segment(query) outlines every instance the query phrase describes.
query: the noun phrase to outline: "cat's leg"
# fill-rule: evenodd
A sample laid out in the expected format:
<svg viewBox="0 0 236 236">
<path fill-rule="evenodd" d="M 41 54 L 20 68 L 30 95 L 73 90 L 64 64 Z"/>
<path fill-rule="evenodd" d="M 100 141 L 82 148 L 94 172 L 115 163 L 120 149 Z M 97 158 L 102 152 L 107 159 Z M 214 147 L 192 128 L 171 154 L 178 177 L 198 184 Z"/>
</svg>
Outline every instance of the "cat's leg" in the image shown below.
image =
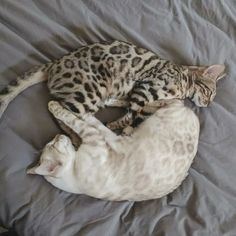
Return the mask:
<svg viewBox="0 0 236 236">
<path fill-rule="evenodd" d="M 126 100 L 111 98 L 106 101 L 105 102 L 105 106 L 108 107 L 113 107 L 128 108 L 130 107 L 130 103 Z M 119 119 L 114 122 L 110 122 L 107 126 L 109 129 L 113 130 L 120 129 L 120 126 L 126 126 L 128 121 L 131 117 L 128 116 L 132 115 L 128 112 L 125 116 L 120 118 L 121 119 L 119 122 Z M 122 124 L 122 125 L 120 124 L 121 122 Z"/>
<path fill-rule="evenodd" d="M 133 117 L 131 112 L 129 110 L 125 115 L 118 119 L 114 121 L 107 124 L 107 127 L 112 130 L 117 130 L 122 129 L 132 124 Z"/>
<path fill-rule="evenodd" d="M 136 114 L 136 116 L 133 120 L 132 124 L 128 126 L 127 126 L 122 130 L 121 134 L 124 135 L 131 135 L 136 127 L 146 119 L 154 113 L 155 113 L 158 108 L 158 107 L 154 105 L 155 106 L 151 106 L 147 105 L 149 106 L 145 106 L 140 112 Z"/>
<path fill-rule="evenodd" d="M 84 103 L 74 102 L 76 101 L 72 98 L 68 99 L 68 97 L 66 101 L 61 100 L 60 102 L 64 108 L 65 107 L 68 110 L 77 115 L 75 116 L 81 117 L 85 114 L 88 113 L 95 114 L 99 109 L 98 102 L 95 104 L 91 103 L 94 102 L 91 100 L 90 102 L 90 98 L 85 98 L 87 99 L 86 103 Z"/>
<path fill-rule="evenodd" d="M 132 124 L 130 125 L 134 128 L 136 127 L 146 119 L 154 113 L 161 107 L 163 107 L 169 104 L 173 100 L 156 100 L 158 101 L 149 102 L 148 105 L 144 106 L 141 110 L 139 110 L 134 118 Z"/>
<path fill-rule="evenodd" d="M 92 139 L 95 142 L 98 137 L 102 135 L 103 138 L 106 142 L 110 140 L 111 141 L 118 137 L 117 136 L 117 135 L 107 128 L 97 119 L 92 115 L 90 114 L 86 114 L 81 118 L 79 118 L 74 114 L 61 106 L 58 102 L 52 101 L 50 101 L 48 106 L 50 111 L 54 116 L 57 119 L 61 121 L 78 135 L 80 136 L 83 142 L 91 142 Z"/>
<path fill-rule="evenodd" d="M 122 117 L 117 120 L 110 123 L 106 126 L 113 130 L 118 129 L 123 129 L 128 126 L 136 126 L 142 122 L 143 119 L 151 115 L 149 114 L 142 115 L 142 111 L 144 113 L 146 112 L 142 110 L 145 106 L 149 106 L 151 105 L 156 107 L 156 109 L 159 107 L 163 106 L 168 98 L 164 97 L 163 93 L 159 93 L 163 96 L 159 97 L 158 92 L 160 88 L 161 87 L 155 87 L 154 89 L 153 82 L 151 81 L 143 81 L 145 82 L 141 82 L 134 87 L 131 93 L 129 100 L 130 104 L 130 108 L 128 112 Z M 165 100 L 162 99 L 164 98 Z"/>
<path fill-rule="evenodd" d="M 174 102 L 175 99 L 172 99 L 168 100 L 159 100 L 151 102 L 147 105 L 138 113 L 137 113 L 135 118 L 130 126 L 125 127 L 122 131 L 122 135 L 129 135 L 132 133 L 133 133 L 134 128 L 135 128 L 146 119 L 156 112 L 159 108 L 163 107 Z M 178 100 L 181 101 L 183 100 Z"/>
<path fill-rule="evenodd" d="M 127 135 L 131 133 L 131 130 L 139 125 L 143 121 L 148 117 L 154 113 L 158 108 L 156 106 L 152 106 L 146 105 L 143 109 L 138 112 L 135 113 L 135 116 L 131 114 L 133 113 L 130 111 L 123 116 L 117 120 L 113 122 L 111 122 L 106 126 L 112 130 L 121 129 L 123 129 L 122 134 L 126 134 Z"/>
<path fill-rule="evenodd" d="M 151 87 L 147 84 L 141 86 L 140 85 L 135 87 L 134 88 L 131 93 L 130 100 L 130 108 L 128 112 L 122 117 L 117 120 L 112 122 L 107 125 L 107 127 L 113 130 L 119 129 L 123 129 L 128 126 L 132 125 L 133 121 L 138 117 L 144 106 L 148 105 L 151 102 L 158 98 L 152 94 L 153 92 Z"/>
<path fill-rule="evenodd" d="M 105 101 L 105 106 L 110 107 L 115 107 L 128 108 L 130 105 L 129 101 L 120 99 L 110 98 Z"/>
<path fill-rule="evenodd" d="M 76 148 L 77 150 L 78 148 L 79 147 L 81 143 L 81 139 L 72 129 L 67 126 L 60 120 L 56 120 L 60 127 L 70 138 L 72 142 L 72 143 Z"/>
</svg>

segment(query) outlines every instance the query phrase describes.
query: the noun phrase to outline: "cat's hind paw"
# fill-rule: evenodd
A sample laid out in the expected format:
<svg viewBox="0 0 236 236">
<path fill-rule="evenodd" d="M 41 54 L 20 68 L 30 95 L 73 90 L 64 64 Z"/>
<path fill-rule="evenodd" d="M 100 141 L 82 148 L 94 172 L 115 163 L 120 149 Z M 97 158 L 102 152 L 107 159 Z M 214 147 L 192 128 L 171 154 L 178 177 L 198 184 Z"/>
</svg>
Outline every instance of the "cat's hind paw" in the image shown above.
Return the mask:
<svg viewBox="0 0 236 236">
<path fill-rule="evenodd" d="M 114 123 L 112 122 L 105 124 L 107 128 L 109 128 L 111 130 L 116 130 L 120 128 Z"/>
<path fill-rule="evenodd" d="M 113 131 L 116 130 L 122 129 L 124 127 L 122 126 L 121 125 L 119 122 L 115 121 L 113 122 L 108 123 L 107 122 L 106 127 Z"/>
<path fill-rule="evenodd" d="M 129 136 L 133 133 L 134 129 L 132 126 L 128 126 L 122 130 L 122 135 L 125 136 Z"/>
</svg>

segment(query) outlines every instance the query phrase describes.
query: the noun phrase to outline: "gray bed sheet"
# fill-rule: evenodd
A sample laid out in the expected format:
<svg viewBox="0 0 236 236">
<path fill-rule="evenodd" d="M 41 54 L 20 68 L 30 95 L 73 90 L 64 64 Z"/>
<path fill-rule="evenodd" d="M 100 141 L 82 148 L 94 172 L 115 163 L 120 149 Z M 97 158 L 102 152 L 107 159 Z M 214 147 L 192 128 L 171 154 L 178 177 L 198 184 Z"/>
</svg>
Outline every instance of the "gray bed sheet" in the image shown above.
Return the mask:
<svg viewBox="0 0 236 236">
<path fill-rule="evenodd" d="M 218 83 L 217 95 L 213 103 L 207 108 L 193 108 L 200 118 L 201 130 L 198 152 L 190 171 L 190 175 L 176 191 L 162 199 L 137 203 L 127 202 L 116 203 L 98 200 L 82 195 L 74 195 L 56 189 L 39 176 L 27 176 L 25 172 L 27 166 L 37 159 L 43 146 L 60 131 L 47 110 L 47 103 L 50 98 L 45 84 L 36 85 L 22 93 L 11 103 L 0 122 L 0 225 L 13 229 L 21 236 L 70 236 L 77 235 L 96 236 L 105 235 L 118 236 L 122 235 L 201 236 L 236 235 L 236 88 L 236 49 L 235 45 L 236 35 L 236 0 L 216 1 L 181 1 L 103 0 L 72 1 L 40 0 L 28 1 L 0 0 L 0 87 L 2 87 L 32 66 L 43 63 L 58 57 L 80 46 L 99 41 L 118 39 L 131 42 L 153 50 L 164 58 L 170 59 L 177 63 L 192 65 L 204 65 L 216 63 L 226 63 L 228 74 L 226 78 Z M 101 114 L 102 119 L 110 119 L 119 113 L 106 112 Z"/>
</svg>

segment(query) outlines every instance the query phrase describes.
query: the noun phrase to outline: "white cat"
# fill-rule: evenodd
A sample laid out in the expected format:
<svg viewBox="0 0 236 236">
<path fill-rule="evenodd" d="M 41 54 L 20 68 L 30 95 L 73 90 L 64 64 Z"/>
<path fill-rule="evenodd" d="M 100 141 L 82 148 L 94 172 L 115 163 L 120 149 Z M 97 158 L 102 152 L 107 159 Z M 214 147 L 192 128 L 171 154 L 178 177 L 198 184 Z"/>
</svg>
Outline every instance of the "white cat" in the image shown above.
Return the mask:
<svg viewBox="0 0 236 236">
<path fill-rule="evenodd" d="M 150 117 L 138 126 L 130 136 L 118 136 L 107 128 L 98 120 L 94 116 L 87 114 L 81 119 L 77 118 L 75 115 L 61 107 L 58 102 L 49 102 L 49 109 L 55 117 L 76 132 L 82 139 L 82 144 L 76 151 L 70 139 L 64 135 L 58 135 L 50 142 L 45 146 L 38 165 L 28 170 L 27 174 L 36 174 L 43 175 L 47 181 L 58 188 L 71 193 L 83 194 L 102 199 L 117 201 L 125 200 L 138 201 L 159 198 L 171 192 L 178 187 L 187 175 L 189 169 L 197 150 L 199 133 L 199 121 L 196 115 L 180 101 L 174 99 L 171 103 L 159 109 Z"/>
</svg>

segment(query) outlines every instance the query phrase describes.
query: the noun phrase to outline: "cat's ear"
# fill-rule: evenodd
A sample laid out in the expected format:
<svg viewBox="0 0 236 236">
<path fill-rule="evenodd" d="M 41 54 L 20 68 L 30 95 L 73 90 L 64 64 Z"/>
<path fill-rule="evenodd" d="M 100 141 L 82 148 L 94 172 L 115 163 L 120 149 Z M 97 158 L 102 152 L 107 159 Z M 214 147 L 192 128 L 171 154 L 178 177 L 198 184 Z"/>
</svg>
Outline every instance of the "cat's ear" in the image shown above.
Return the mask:
<svg viewBox="0 0 236 236">
<path fill-rule="evenodd" d="M 223 65 L 212 65 L 210 66 L 205 68 L 204 73 L 203 71 L 203 76 L 207 76 L 205 77 L 210 78 L 216 81 L 220 80 L 222 78 L 226 75 L 225 70 L 225 66 Z"/>
<path fill-rule="evenodd" d="M 28 169 L 27 172 L 27 174 L 36 174 L 46 176 L 53 176 L 53 177 L 57 176 L 58 173 L 62 165 L 62 163 L 56 160 L 52 160 L 48 161 L 42 161 L 42 163 L 33 167 Z"/>
</svg>

